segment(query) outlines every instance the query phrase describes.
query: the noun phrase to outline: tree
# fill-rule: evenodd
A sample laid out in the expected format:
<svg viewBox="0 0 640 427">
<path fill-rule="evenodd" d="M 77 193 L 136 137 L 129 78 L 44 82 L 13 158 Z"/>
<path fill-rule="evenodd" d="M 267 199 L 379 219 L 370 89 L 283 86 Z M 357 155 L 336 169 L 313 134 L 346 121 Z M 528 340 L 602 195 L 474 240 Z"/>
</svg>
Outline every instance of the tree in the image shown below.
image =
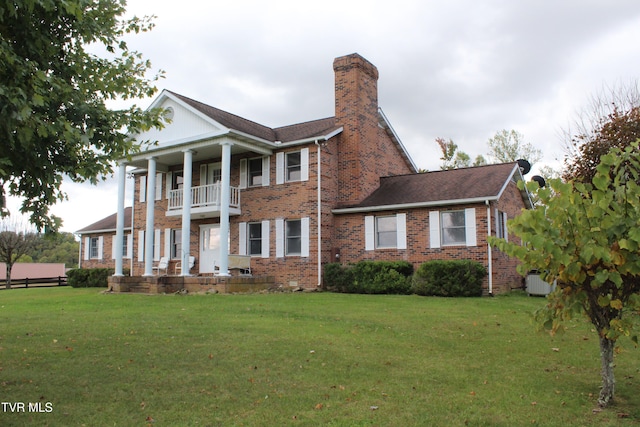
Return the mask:
<svg viewBox="0 0 640 427">
<path fill-rule="evenodd" d="M 77 267 L 78 259 L 79 243 L 74 237 L 72 233 L 58 232 L 60 233 L 40 234 L 33 247 L 26 254 L 33 260 L 30 262 L 53 263 L 64 263 L 67 267 L 72 268 Z M 22 260 L 17 261 L 22 263 Z"/>
<path fill-rule="evenodd" d="M 14 264 L 22 257 L 28 253 L 30 249 L 34 246 L 38 238 L 36 233 L 25 228 L 16 223 L 12 223 L 5 219 L 0 226 L 0 262 L 6 263 L 6 288 L 11 289 L 11 272 Z"/>
<path fill-rule="evenodd" d="M 441 170 L 447 170 L 467 167 L 471 167 L 471 159 L 469 155 L 462 151 L 458 150 L 458 146 L 450 138 L 448 141 L 441 137 L 436 138 L 436 142 L 439 146 L 442 152 L 442 157 L 439 159 L 443 162 L 440 167 Z M 473 166 L 478 166 L 486 163 L 483 156 L 479 155 L 475 160 Z"/>
<path fill-rule="evenodd" d="M 150 79 L 145 76 L 151 65 L 139 52 L 129 50 L 124 38 L 128 34 L 149 31 L 153 26 L 150 17 L 122 19 L 125 9 L 125 0 L 3 0 L 0 6 L 0 138 L 0 201 L 5 192 L 24 198 L 21 212 L 30 214 L 31 221 L 39 228 L 56 227 L 49 214 L 49 206 L 67 197 L 59 188 L 65 175 L 75 182 L 96 182 L 112 172 L 112 160 L 125 157 L 140 146 L 126 135 L 162 125 L 162 110 L 145 111 L 135 105 L 125 109 L 111 110 L 106 105 L 108 101 L 119 99 L 128 100 L 152 96 L 156 91 L 153 82 L 162 76 L 161 71 Z M 105 52 L 102 58 L 92 52 L 103 48 Z"/>
<path fill-rule="evenodd" d="M 622 150 L 616 147 L 602 157 L 591 183 L 569 182 L 565 183 L 558 179 L 551 179 L 547 188 L 535 188 L 535 184 L 527 187 L 539 197 L 540 203 L 532 210 L 526 211 L 508 223 L 509 231 L 522 239 L 522 246 L 501 239 L 491 238 L 490 242 L 509 255 L 514 256 L 522 262 L 518 270 L 523 274 L 533 269 L 541 271 L 543 279 L 550 283 L 557 281 L 558 289 L 549 296 L 547 305 L 537 313 L 538 320 L 552 332 L 559 331 L 563 322 L 579 312 L 584 312 L 598 333 L 601 356 L 602 386 L 598 400 L 600 406 L 606 406 L 613 400 L 615 388 L 614 364 L 614 349 L 618 338 L 630 334 L 637 345 L 637 335 L 633 330 L 633 324 L 640 312 L 640 185 L 640 159 L 637 155 L 640 140 Z"/>
<path fill-rule="evenodd" d="M 514 130 L 508 131 L 505 129 L 499 131 L 491 138 L 487 142 L 489 149 L 489 155 L 496 163 L 504 163 L 513 162 L 519 159 L 524 159 L 528 161 L 532 164 L 536 163 L 542 159 L 542 152 L 531 144 L 524 142 L 524 135 Z"/>
<path fill-rule="evenodd" d="M 563 176 L 564 180 L 573 180 L 589 183 L 595 175 L 596 168 L 602 155 L 606 154 L 612 147 L 623 148 L 640 138 L 640 88 L 636 82 L 605 90 L 592 97 L 590 103 L 576 121 L 574 125 L 574 130 L 566 130 L 564 147 L 567 152 Z"/>
</svg>

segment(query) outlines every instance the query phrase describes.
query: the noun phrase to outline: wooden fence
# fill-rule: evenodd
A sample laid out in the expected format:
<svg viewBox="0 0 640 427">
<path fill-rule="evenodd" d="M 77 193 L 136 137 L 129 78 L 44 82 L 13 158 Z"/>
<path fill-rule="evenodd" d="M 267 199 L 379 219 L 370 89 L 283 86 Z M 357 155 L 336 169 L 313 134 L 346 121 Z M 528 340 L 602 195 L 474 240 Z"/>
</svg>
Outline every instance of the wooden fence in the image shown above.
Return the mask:
<svg viewBox="0 0 640 427">
<path fill-rule="evenodd" d="M 11 281 L 11 288 L 29 288 L 40 287 L 63 286 L 68 286 L 67 280 L 67 276 L 57 276 L 59 277 L 41 278 L 35 278 L 13 279 Z M 0 280 L 0 289 L 6 289 L 6 280 Z"/>
</svg>

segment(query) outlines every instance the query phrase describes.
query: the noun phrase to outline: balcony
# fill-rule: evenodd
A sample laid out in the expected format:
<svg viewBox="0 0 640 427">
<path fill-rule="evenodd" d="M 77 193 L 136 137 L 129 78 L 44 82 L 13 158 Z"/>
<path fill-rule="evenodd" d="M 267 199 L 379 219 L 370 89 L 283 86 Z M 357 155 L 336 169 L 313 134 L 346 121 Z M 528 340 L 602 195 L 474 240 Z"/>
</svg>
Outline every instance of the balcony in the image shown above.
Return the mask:
<svg viewBox="0 0 640 427">
<path fill-rule="evenodd" d="M 221 183 L 217 183 L 193 187 L 191 189 L 191 211 L 192 217 L 199 218 L 220 217 Z M 168 206 L 166 216 L 178 216 L 182 215 L 183 201 L 183 188 L 169 191 Z M 229 211 L 230 215 L 238 215 L 241 213 L 240 206 L 240 190 L 236 187 L 230 187 L 230 196 Z"/>
</svg>

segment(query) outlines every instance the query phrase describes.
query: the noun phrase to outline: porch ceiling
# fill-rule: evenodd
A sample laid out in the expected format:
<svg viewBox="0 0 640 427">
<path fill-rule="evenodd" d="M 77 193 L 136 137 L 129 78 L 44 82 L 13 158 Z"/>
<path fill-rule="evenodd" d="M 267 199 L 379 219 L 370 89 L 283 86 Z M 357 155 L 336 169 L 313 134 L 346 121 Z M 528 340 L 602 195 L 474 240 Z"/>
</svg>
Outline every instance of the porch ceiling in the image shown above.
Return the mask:
<svg viewBox="0 0 640 427">
<path fill-rule="evenodd" d="M 138 168 L 146 169 L 148 165 L 148 157 L 155 157 L 157 161 L 157 171 L 167 171 L 169 166 L 182 165 L 184 160 L 184 152 L 187 148 L 193 150 L 193 162 L 197 162 L 206 160 L 219 159 L 222 157 L 222 142 L 231 142 L 231 156 L 251 152 L 261 155 L 268 155 L 272 153 L 272 149 L 264 144 L 258 144 L 254 141 L 248 141 L 243 138 L 233 138 L 225 137 L 223 138 L 208 138 L 197 141 L 188 141 L 183 143 L 165 144 L 162 146 L 151 146 L 147 149 L 134 155 L 130 161 L 127 161 L 127 165 Z"/>
</svg>

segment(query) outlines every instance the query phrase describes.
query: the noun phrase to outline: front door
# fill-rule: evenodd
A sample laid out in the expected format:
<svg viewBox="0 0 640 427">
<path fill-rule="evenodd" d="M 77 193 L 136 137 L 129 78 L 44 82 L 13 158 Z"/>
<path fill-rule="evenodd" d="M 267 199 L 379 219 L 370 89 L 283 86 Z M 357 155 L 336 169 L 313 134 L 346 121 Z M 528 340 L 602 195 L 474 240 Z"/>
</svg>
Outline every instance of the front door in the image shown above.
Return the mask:
<svg viewBox="0 0 640 427">
<path fill-rule="evenodd" d="M 220 239 L 220 228 L 219 224 L 200 225 L 200 262 L 199 264 L 200 268 L 199 273 L 214 273 L 214 266 L 219 256 L 221 240 Z"/>
</svg>

